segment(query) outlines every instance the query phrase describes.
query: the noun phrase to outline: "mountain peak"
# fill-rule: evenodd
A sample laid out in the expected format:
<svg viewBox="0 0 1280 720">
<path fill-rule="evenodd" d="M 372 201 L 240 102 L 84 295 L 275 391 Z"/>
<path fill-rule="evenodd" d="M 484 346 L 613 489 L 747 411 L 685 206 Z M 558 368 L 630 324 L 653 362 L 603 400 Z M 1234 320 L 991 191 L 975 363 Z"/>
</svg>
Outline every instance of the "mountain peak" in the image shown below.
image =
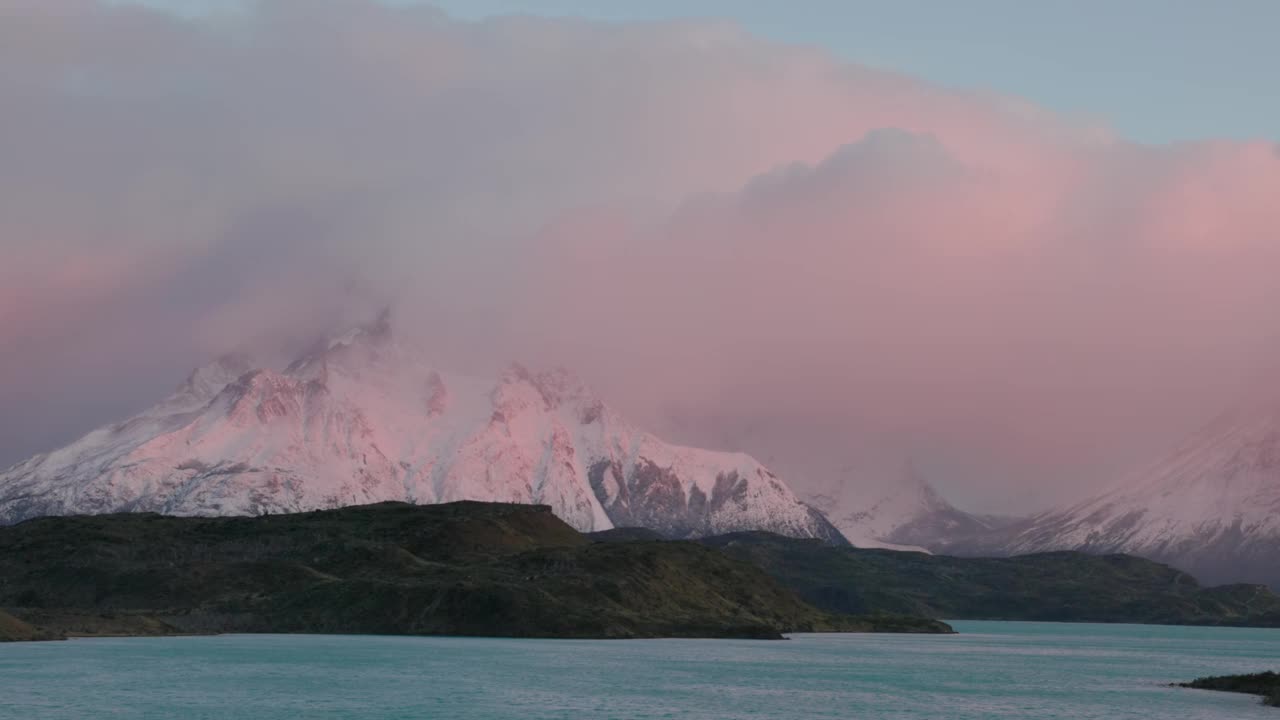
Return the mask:
<svg viewBox="0 0 1280 720">
<path fill-rule="evenodd" d="M 321 382 L 327 382 L 330 365 L 335 361 L 350 368 L 370 364 L 386 355 L 388 349 L 395 345 L 395 337 L 389 308 L 383 308 L 372 321 L 351 327 L 340 333 L 327 335 L 315 342 L 288 366 L 287 372 L 299 375 L 310 375 Z"/>
<path fill-rule="evenodd" d="M 936 489 L 920 470 L 915 460 L 909 454 L 896 461 L 892 457 L 880 456 L 873 461 L 843 468 L 844 483 L 825 494 L 810 496 L 810 500 L 829 514 L 838 528 L 855 545 L 867 547 L 888 547 L 898 549 L 919 549 L 936 547 L 939 540 L 953 536 L 963 536 L 987 527 L 982 521 L 952 506 Z"/>
<path fill-rule="evenodd" d="M 551 504 L 558 516 L 581 530 L 607 529 L 616 522 L 648 524 L 677 538 L 753 529 L 842 542 L 837 530 L 764 467 L 748 456 L 671 445 L 610 412 L 578 377 L 562 368 L 539 372 L 514 364 L 497 381 L 436 372 L 411 350 L 392 342 L 389 315 L 384 312 L 376 321 L 325 342 L 284 370 L 244 369 L 244 358 L 227 357 L 194 374 L 193 393 L 223 384 L 209 401 L 159 405 L 141 416 L 95 431 L 71 446 L 0 475 L 0 522 L 13 522 L 37 515 L 153 511 L 186 515 L 229 515 L 306 510 L 390 500 L 428 504 L 466 499 Z"/>
<path fill-rule="evenodd" d="M 172 411 L 182 408 L 196 409 L 214 398 L 226 387 L 254 368 L 254 361 L 248 354 L 241 352 L 234 352 L 220 356 L 211 362 L 192 371 L 185 380 L 162 406 L 167 411 Z"/>
<path fill-rule="evenodd" d="M 1280 541 L 1280 407 L 1263 397 L 1240 405 L 1216 417 L 1169 452 L 1134 473 L 1124 475 L 1106 491 L 1072 505 L 1047 511 L 974 544 L 964 551 L 1004 554 L 1074 549 L 1096 552 L 1134 554 L 1165 562 L 1211 582 L 1264 582 L 1280 588 L 1280 572 L 1276 571 L 1275 549 Z"/>
<path fill-rule="evenodd" d="M 326 349 L 331 350 L 358 344 L 370 346 L 383 345 L 390 343 L 394 338 L 391 309 L 385 306 L 372 321 L 353 327 L 338 335 L 327 338 L 324 342 Z"/>
<path fill-rule="evenodd" d="M 534 373 L 521 363 L 512 363 L 503 374 L 500 382 L 504 384 L 520 384 L 530 387 L 537 393 L 543 404 L 544 408 L 549 410 L 567 406 L 574 407 L 583 412 L 583 423 L 590 423 L 603 411 L 603 403 L 581 378 L 564 367 L 558 367 Z"/>
<path fill-rule="evenodd" d="M 901 488 L 903 492 L 912 496 L 919 501 L 921 507 L 934 512 L 947 512 L 954 511 L 954 507 L 943 497 L 919 469 L 914 460 L 908 456 L 904 462 Z"/>
</svg>

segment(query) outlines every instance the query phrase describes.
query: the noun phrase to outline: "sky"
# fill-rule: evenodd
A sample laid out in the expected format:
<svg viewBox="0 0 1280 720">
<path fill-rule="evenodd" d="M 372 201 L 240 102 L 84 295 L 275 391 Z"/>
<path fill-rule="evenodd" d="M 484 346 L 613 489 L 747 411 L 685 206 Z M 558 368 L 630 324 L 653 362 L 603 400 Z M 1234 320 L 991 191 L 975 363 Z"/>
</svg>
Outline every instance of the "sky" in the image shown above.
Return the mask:
<svg viewBox="0 0 1280 720">
<path fill-rule="evenodd" d="M 154 403 L 197 365 L 233 349 L 275 358 L 391 305 L 399 323 L 450 369 L 483 373 L 512 361 L 575 368 L 618 407 L 676 440 L 747 450 L 790 472 L 793 484 L 876 481 L 856 471 L 903 455 L 965 509 L 1021 513 L 1107 486 L 1240 397 L 1272 387 L 1280 350 L 1273 309 L 1280 305 L 1280 155 L 1268 69 L 1280 65 L 1260 36 L 1276 13 L 1267 4 L 1041 3 L 888 3 L 694 4 L 544 4 L 388 5 L 370 0 L 277 0 L 243 12 L 68 0 L 11 0 L 0 12 L 0 256 L 0 443 L 3 466 Z"/>
<path fill-rule="evenodd" d="M 783 42 L 822 47 L 849 61 L 890 69 L 953 87 L 986 90 L 1022 97 L 1065 114 L 1099 119 L 1137 141 L 1163 143 L 1215 137 L 1280 139 L 1280 94 L 1268 91 L 1280 62 L 1280 48 L 1274 41 L 1275 28 L 1280 25 L 1280 6 L 1270 0 L 1226 0 L 1212 3 L 1195 0 L 1045 0 L 973 0 L 961 3 L 930 0 L 491 0 L 439 0 L 433 4 L 458 18 L 480 19 L 509 14 L 588 18 L 617 23 L 692 18 L 727 19 L 758 35 Z M 232 7 L 235 0 L 146 0 L 157 6 L 191 14 Z M 414 4 L 418 0 L 393 0 L 400 5 Z"/>
</svg>

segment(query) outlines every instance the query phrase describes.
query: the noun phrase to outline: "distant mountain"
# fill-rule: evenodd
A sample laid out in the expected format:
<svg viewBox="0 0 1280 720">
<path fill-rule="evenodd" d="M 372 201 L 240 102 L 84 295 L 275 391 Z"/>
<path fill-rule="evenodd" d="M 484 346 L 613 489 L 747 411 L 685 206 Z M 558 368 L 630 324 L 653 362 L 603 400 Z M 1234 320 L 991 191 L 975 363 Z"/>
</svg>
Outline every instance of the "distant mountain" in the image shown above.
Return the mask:
<svg viewBox="0 0 1280 720">
<path fill-rule="evenodd" d="M 757 568 L 694 542 L 593 543 L 542 506 L 462 502 L 428 506 L 388 503 L 296 514 L 227 518 L 182 518 L 145 514 L 39 518 L 0 530 L 0 639 L 30 639 L 71 634 L 165 635 L 174 633 L 281 632 L 603 638 L 648 637 L 720 637 L 775 638 L 788 631 L 949 631 L 944 623 L 922 618 L 860 618 L 824 612 L 807 604 Z"/>
<path fill-rule="evenodd" d="M 1184 441 L 1174 452 L 1118 485 L 1115 489 L 1066 508 L 1051 511 L 985 535 L 972 536 L 951 549 L 968 555 L 1011 554 L 1067 549 L 1098 553 L 1124 552 L 1166 562 L 1213 583 L 1228 582 L 1265 583 L 1280 589 L 1280 404 L 1260 403 L 1225 414 Z"/>
<path fill-rule="evenodd" d="M 787 538 L 767 533 L 750 532 L 705 538 L 701 542 L 760 567 L 815 606 L 834 612 L 863 614 L 892 613 L 952 619 L 971 619 L 1224 625 L 1280 627 L 1280 597 L 1263 586 L 1243 584 L 1204 588 L 1189 574 L 1139 557 L 1123 555 L 1099 556 L 1076 552 L 1059 552 L 1003 558 L 967 558 L 885 550 L 826 547 L 812 541 Z"/>
<path fill-rule="evenodd" d="M 743 451 L 761 459 L 787 481 L 801 499 L 822 511 L 851 543 L 859 547 L 912 550 L 944 549 L 976 533 L 984 533 L 1007 523 L 1008 519 L 973 515 L 953 507 L 934 488 L 912 460 L 913 450 L 876 427 L 853 427 L 827 418 L 793 414 L 742 416 L 729 413 L 670 409 L 654 421 L 673 435 L 700 444 Z"/>
<path fill-rule="evenodd" d="M 899 471 L 878 483 L 879 489 L 868 489 L 865 484 L 850 483 L 836 488 L 829 494 L 813 494 L 807 498 L 810 503 L 824 512 L 851 543 L 858 547 L 944 552 L 952 545 L 991 531 L 998 526 L 997 521 L 965 513 L 948 503 L 909 461 L 903 463 Z"/>
<path fill-rule="evenodd" d="M 469 500 L 548 504 L 565 521 L 583 532 L 622 526 L 646 526 L 669 537 L 691 537 L 737 530 L 760 529 L 843 544 L 844 540 L 822 514 L 800 501 L 786 484 L 750 456 L 671 445 L 629 423 L 566 371 L 534 372 L 513 365 L 494 382 L 439 372 L 397 341 L 385 314 L 377 322 L 320 343 L 281 372 L 254 366 L 247 358 L 229 355 L 195 372 L 171 397 L 133 418 L 97 430 L 61 449 L 25 461 L 0 474 L 0 524 L 46 515 L 150 511 L 181 515 L 226 515 L 291 512 L 391 500 L 425 504 Z"/>
</svg>

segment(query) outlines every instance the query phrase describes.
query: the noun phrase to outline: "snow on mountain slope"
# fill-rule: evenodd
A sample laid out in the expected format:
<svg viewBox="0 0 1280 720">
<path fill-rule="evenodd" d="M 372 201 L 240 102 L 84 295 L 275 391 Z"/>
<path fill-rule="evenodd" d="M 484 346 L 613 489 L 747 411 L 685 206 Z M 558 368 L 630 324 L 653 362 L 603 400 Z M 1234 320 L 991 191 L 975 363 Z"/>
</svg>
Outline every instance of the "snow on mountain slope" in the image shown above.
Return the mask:
<svg viewBox="0 0 1280 720">
<path fill-rule="evenodd" d="M 1047 512 L 966 548 L 965 552 L 1011 554 L 1062 549 L 1136 554 L 1174 565 L 1207 582 L 1257 582 L 1280 587 L 1280 406 L 1260 403 L 1223 415 L 1191 437 L 1167 457 L 1123 481 L 1112 490 L 1065 509 Z"/>
<path fill-rule="evenodd" d="M 847 483 L 837 486 L 832 494 L 816 494 L 809 497 L 809 501 L 824 512 L 855 546 L 937 552 L 946 550 L 952 543 L 976 533 L 986 532 L 992 528 L 981 519 L 957 509 L 940 496 L 930 483 L 917 472 L 910 462 L 904 462 L 898 471 L 881 473 L 879 483 Z"/>
<path fill-rule="evenodd" d="M 789 482 L 801 498 L 823 512 L 849 541 L 858 547 L 921 551 L 944 549 L 973 532 L 984 532 L 996 524 L 960 511 L 946 502 L 906 459 L 911 450 L 887 441 L 875 428 L 854 428 L 823 418 L 799 416 L 739 416 L 670 410 L 658 421 L 667 432 L 693 442 L 742 450 L 762 459 Z"/>
<path fill-rule="evenodd" d="M 437 372 L 395 341 L 386 316 L 376 323 L 320 344 L 281 372 L 252 368 L 248 359 L 231 355 L 195 372 L 170 398 L 132 419 L 94 431 L 60 450 L 30 459 L 0 474 L 0 522 L 15 522 L 37 515 L 145 511 L 190 515 L 224 515 L 298 511 L 388 500 L 434 503 L 465 499 L 549 504 L 557 514 L 581 531 L 602 530 L 618 525 L 644 525 L 676 538 L 759 528 L 793 536 L 844 541 L 822 515 L 797 499 L 789 488 L 750 456 L 670 445 L 626 422 L 566 371 L 535 373 L 514 365 L 495 382 Z"/>
</svg>

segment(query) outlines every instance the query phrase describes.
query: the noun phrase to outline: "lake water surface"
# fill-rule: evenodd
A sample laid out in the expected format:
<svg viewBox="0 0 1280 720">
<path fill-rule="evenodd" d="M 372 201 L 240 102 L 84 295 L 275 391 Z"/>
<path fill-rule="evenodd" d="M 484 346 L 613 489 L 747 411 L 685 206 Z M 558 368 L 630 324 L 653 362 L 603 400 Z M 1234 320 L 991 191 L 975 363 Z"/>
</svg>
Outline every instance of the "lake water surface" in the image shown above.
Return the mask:
<svg viewBox="0 0 1280 720">
<path fill-rule="evenodd" d="M 1193 628 L 1122 625 L 956 622 L 957 636 L 799 635 L 782 642 L 709 640 L 567 641 L 349 636 L 238 635 L 207 637 L 106 639 L 0 644 L 0 718 L 43 719 L 127 718 L 254 719 L 338 718 L 368 720 L 423 718 L 477 719 L 600 718 L 760 719 L 1061 718 L 1081 719 L 1158 718 L 1242 720 L 1280 720 L 1280 710 L 1263 707 L 1256 697 L 1167 688 L 1163 684 L 1207 674 L 1252 672 L 1280 667 L 1280 630 Z"/>
</svg>

